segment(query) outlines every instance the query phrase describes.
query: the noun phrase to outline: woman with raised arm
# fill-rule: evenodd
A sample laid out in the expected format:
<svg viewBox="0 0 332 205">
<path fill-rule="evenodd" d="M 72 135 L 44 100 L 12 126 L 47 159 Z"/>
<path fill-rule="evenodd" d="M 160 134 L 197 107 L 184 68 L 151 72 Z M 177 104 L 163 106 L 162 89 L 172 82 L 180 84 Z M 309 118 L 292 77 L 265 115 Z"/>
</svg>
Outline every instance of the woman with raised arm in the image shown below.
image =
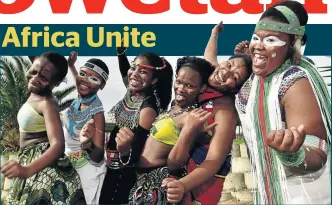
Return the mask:
<svg viewBox="0 0 332 205">
<path fill-rule="evenodd" d="M 127 92 L 123 99 L 118 102 L 109 112 L 107 118 L 107 123 L 114 123 L 115 127 L 112 131 L 107 146 L 107 173 L 104 182 L 99 203 L 102 204 L 124 204 L 128 203 L 129 192 L 136 181 L 136 166 L 150 129 L 157 116 L 163 111 L 167 109 L 171 99 L 171 93 L 173 73 L 171 65 L 163 58 L 154 53 L 149 52 L 139 54 L 130 65 L 123 48 L 118 48 L 118 56 L 120 69 L 124 82 L 127 87 Z M 132 131 L 132 135 L 125 134 Z"/>
<path fill-rule="evenodd" d="M 72 52 L 69 57 L 68 60 L 69 67 L 75 79 L 76 83 L 77 91 L 79 95 L 65 112 L 62 118 L 64 130 L 66 147 L 65 152 L 80 176 L 85 197 L 87 204 L 98 204 L 101 190 L 106 171 L 104 155 L 105 135 L 104 131 L 105 125 L 104 109 L 101 101 L 98 96 L 98 92 L 104 88 L 108 79 L 109 71 L 107 66 L 101 59 L 91 58 L 81 66 L 78 72 L 75 67 L 77 56 L 77 52 Z M 87 133 L 83 126 L 87 123 L 93 124 L 95 129 L 91 133 Z"/>
<path fill-rule="evenodd" d="M 217 41 L 218 35 L 223 29 L 222 21 L 212 29 L 210 38 L 205 51 L 205 58 L 216 66 L 208 81 L 208 89 L 199 96 L 199 103 L 204 110 L 213 114 L 213 117 L 208 120 L 208 124 L 219 123 L 215 128 L 197 140 L 192 149 L 189 145 L 188 141 L 192 142 L 194 138 L 192 132 L 187 132 L 188 134 L 179 138 L 176 144 L 168 156 L 168 165 L 169 169 L 176 169 L 186 164 L 187 166 L 187 175 L 179 180 L 171 179 L 165 179 L 163 185 L 167 187 L 168 197 L 168 202 L 177 203 L 181 201 L 182 204 L 217 204 L 221 197 L 224 181 L 231 167 L 231 156 L 230 152 L 235 134 L 235 129 L 237 122 L 237 114 L 234 105 L 235 94 L 249 77 L 251 73 L 252 63 L 250 57 L 242 54 L 236 54 L 230 57 L 227 61 L 217 62 Z"/>
</svg>

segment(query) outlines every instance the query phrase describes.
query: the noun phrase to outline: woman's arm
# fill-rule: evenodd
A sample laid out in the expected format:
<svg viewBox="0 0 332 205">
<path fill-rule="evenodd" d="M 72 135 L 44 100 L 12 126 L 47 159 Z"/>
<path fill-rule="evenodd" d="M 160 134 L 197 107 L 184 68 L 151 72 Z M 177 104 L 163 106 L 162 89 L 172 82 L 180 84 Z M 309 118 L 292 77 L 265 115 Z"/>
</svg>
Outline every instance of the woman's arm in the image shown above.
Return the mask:
<svg viewBox="0 0 332 205">
<path fill-rule="evenodd" d="M 230 153 L 235 135 L 237 120 L 237 113 L 235 109 L 234 103 L 234 99 L 227 97 L 223 97 L 217 99 L 213 101 L 214 108 L 213 109 L 213 113 L 215 113 L 214 120 L 216 122 L 215 131 L 212 137 L 206 159 L 196 168 L 190 173 L 184 177 L 178 180 L 167 178 L 163 180 L 162 187 L 167 187 L 167 198 L 168 202 L 173 203 L 178 203 L 182 200 L 185 193 L 188 192 L 204 183 L 216 174 L 221 167 L 225 160 L 227 155 Z"/>
<path fill-rule="evenodd" d="M 77 57 L 78 53 L 76 52 L 71 52 L 69 57 L 68 58 L 68 65 L 71 72 L 73 76 L 75 82 L 76 82 L 76 78 L 78 74 L 77 70 L 75 66 L 75 62 L 77 61 Z"/>
<path fill-rule="evenodd" d="M 236 127 L 237 121 L 237 113 L 234 106 L 234 99 L 226 97 L 222 97 L 214 101 L 214 110 L 215 114 L 214 119 L 217 124 L 215 128 L 215 131 L 212 137 L 209 148 L 208 153 L 206 158 L 199 166 L 186 176 L 179 180 L 184 186 L 184 191 L 188 192 L 202 184 L 215 175 L 223 164 L 226 157 L 230 152 L 235 134 Z"/>
<path fill-rule="evenodd" d="M 117 144 L 117 148 L 120 153 L 122 157 L 122 161 L 128 162 L 128 160 L 133 163 L 137 163 L 138 162 L 144 146 L 148 136 L 148 133 L 152 126 L 152 124 L 155 120 L 157 116 L 157 114 L 155 110 L 149 107 L 146 107 L 140 111 L 139 125 L 140 126 L 133 131 L 129 130 L 121 130 L 121 133 L 122 132 L 120 136 L 118 135 L 121 139 L 116 139 Z M 129 160 L 128 158 L 129 153 L 130 155 L 130 148 L 131 150 L 131 156 Z"/>
<path fill-rule="evenodd" d="M 48 138 L 50 146 L 41 156 L 26 167 L 30 170 L 30 176 L 32 176 L 40 171 L 46 167 L 50 166 L 53 162 L 60 158 L 64 153 L 65 144 L 64 143 L 64 136 L 59 115 L 57 108 L 56 103 L 49 99 L 45 99 L 47 100 L 42 101 L 38 107 L 44 117 L 47 133 Z"/>
<path fill-rule="evenodd" d="M 123 81 L 124 85 L 127 86 L 128 86 L 128 79 L 127 75 L 128 71 L 130 68 L 130 64 L 127 57 L 125 51 L 126 53 L 127 48 L 123 46 L 121 47 L 117 47 L 117 52 L 119 67 L 120 71 Z"/>
<path fill-rule="evenodd" d="M 293 152 L 299 150 L 299 149 L 304 141 L 306 135 L 313 135 L 326 141 L 327 136 L 326 131 L 318 103 L 312 89 L 311 85 L 307 79 L 300 79 L 295 82 L 286 92 L 281 101 L 281 104 L 285 111 L 286 129 L 298 128 L 300 124 L 304 126 L 304 133 L 299 132 L 298 139 L 291 135 L 292 138 L 288 138 L 286 130 L 281 138 L 275 137 L 271 146 L 280 152 Z M 311 146 L 303 145 L 305 152 L 305 161 L 298 167 L 290 167 L 290 171 L 296 173 L 303 174 L 317 171 L 326 163 L 327 157 L 326 153 L 321 150 Z M 291 143 L 286 139 L 291 139 Z"/>
<path fill-rule="evenodd" d="M 85 149 L 89 155 L 90 159 L 94 162 L 98 163 L 102 161 L 104 157 L 104 152 L 105 134 L 104 130 L 105 124 L 104 112 L 100 112 L 95 115 L 94 114 L 93 120 L 88 122 L 89 123 L 93 123 L 95 128 L 91 139 L 90 143 L 94 143 L 92 144 L 86 145 L 86 143 L 83 143 L 83 149 Z"/>
<path fill-rule="evenodd" d="M 189 113 L 184 119 L 184 124 L 182 128 L 178 139 L 175 145 L 172 149 L 168 156 L 167 165 L 170 170 L 175 170 L 185 165 L 188 160 L 190 156 L 190 152 L 193 146 L 196 142 L 197 138 L 201 133 L 205 133 L 209 130 L 216 126 L 216 123 L 213 124 L 204 129 L 203 126 L 208 119 L 212 117 L 212 113 L 205 111 L 202 109 L 196 109 Z"/>
<path fill-rule="evenodd" d="M 205 49 L 204 56 L 205 59 L 215 66 L 218 66 L 217 53 L 218 55 L 218 37 L 219 33 L 223 31 L 223 22 L 221 21 L 220 23 L 215 26 L 212 30 L 209 40 Z"/>
</svg>

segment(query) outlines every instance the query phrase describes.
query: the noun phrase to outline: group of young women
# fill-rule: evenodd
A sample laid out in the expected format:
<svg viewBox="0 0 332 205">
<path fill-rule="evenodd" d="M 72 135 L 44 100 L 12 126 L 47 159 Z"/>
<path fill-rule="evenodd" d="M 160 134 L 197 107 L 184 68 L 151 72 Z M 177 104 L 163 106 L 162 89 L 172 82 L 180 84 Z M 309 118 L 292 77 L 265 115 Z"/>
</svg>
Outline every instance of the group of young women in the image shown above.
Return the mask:
<svg viewBox="0 0 332 205">
<path fill-rule="evenodd" d="M 107 83 L 109 73 L 107 65 L 99 59 L 90 59 L 77 71 L 74 64 L 77 56 L 74 52 L 67 60 L 58 53 L 48 52 L 36 58 L 28 74 L 30 96 L 18 114 L 21 137 L 21 146 L 18 162 L 11 161 L 2 165 L 1 171 L 7 178 L 14 178 L 6 203 L 13 204 L 217 204 L 221 197 L 224 181 L 231 167 L 231 149 L 237 125 L 242 125 L 251 164 L 255 189 L 254 198 L 256 204 L 330 204 L 330 159 L 331 99 L 325 83 L 313 64 L 301 56 L 301 46 L 305 41 L 305 26 L 309 17 L 303 5 L 295 1 L 283 1 L 266 9 L 258 22 L 250 43 L 246 41 L 240 42 L 235 48 L 234 55 L 224 62 L 217 62 L 218 35 L 223 29 L 222 22 L 213 28 L 203 58 L 191 57 L 178 58 L 175 70 L 176 78 L 173 85 L 173 68 L 167 60 L 151 52 L 141 53 L 130 64 L 125 53 L 126 48 L 117 48 L 120 71 L 127 91 L 124 97 L 108 112 L 104 115 L 103 105 L 97 94 Z M 60 117 L 51 94 L 52 89 L 60 83 L 67 73 L 69 67 L 74 76 L 79 96 Z M 107 141 L 104 134 L 108 129 L 104 122 L 115 124 Z M 175 98 L 171 103 L 172 85 Z"/>
</svg>

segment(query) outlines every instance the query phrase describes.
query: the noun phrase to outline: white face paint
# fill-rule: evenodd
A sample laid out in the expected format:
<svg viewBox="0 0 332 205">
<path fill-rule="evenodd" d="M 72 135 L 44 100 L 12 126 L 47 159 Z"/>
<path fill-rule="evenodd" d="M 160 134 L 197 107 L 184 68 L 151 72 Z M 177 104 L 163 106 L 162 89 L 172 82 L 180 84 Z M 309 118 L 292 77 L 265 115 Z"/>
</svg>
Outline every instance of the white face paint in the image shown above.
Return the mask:
<svg viewBox="0 0 332 205">
<path fill-rule="evenodd" d="M 252 44 L 256 44 L 261 42 L 266 46 L 273 46 L 280 47 L 286 45 L 286 42 L 281 40 L 276 36 L 269 36 L 262 39 L 257 35 L 255 34 L 253 34 L 251 41 Z"/>
<path fill-rule="evenodd" d="M 102 82 L 101 81 L 99 78 L 93 75 L 89 76 L 88 75 L 88 80 L 89 82 L 97 85 L 101 85 Z M 78 76 L 81 78 L 86 78 L 87 76 L 87 74 L 81 71 L 78 73 Z"/>
</svg>

